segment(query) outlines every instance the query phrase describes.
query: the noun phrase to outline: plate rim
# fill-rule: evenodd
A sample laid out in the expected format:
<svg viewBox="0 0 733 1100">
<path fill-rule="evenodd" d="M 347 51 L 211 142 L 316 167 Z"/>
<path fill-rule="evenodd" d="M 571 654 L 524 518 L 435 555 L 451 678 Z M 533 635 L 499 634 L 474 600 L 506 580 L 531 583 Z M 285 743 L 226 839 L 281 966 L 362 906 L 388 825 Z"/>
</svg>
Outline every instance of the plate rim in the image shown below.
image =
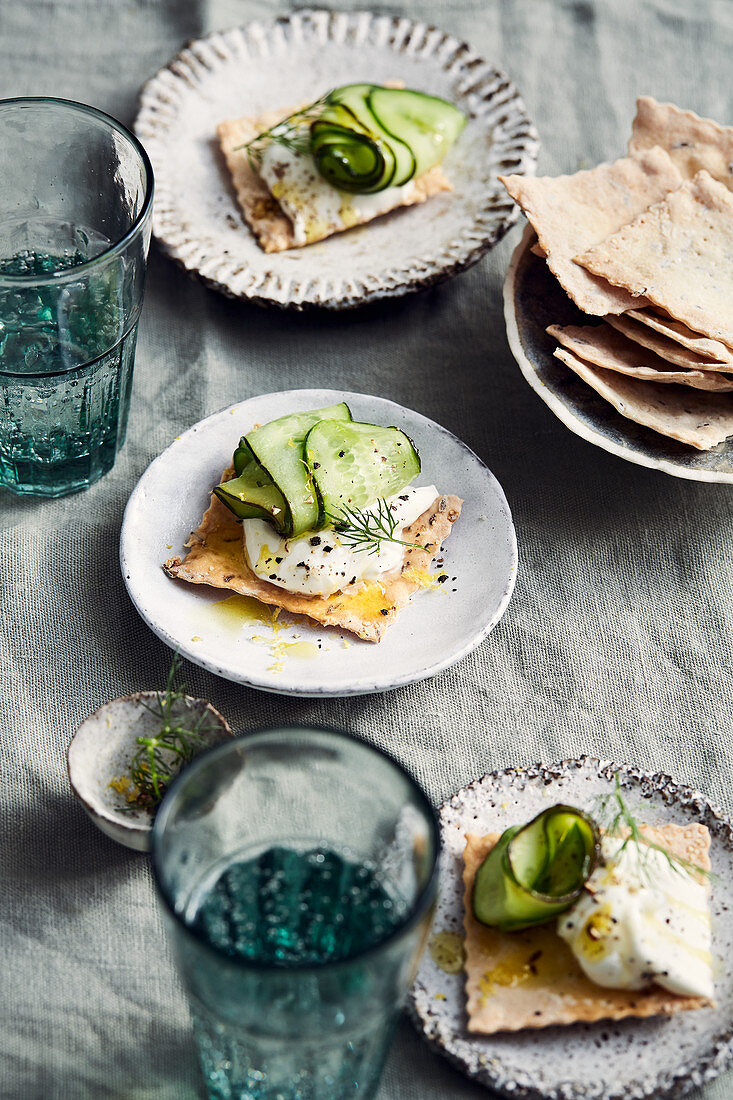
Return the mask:
<svg viewBox="0 0 733 1100">
<path fill-rule="evenodd" d="M 365 19 L 401 29 L 406 39 L 419 30 L 427 34 L 441 34 L 442 42 L 450 45 L 449 61 L 460 57 L 472 73 L 485 69 L 483 79 L 495 81 L 520 117 L 522 129 L 520 146 L 514 149 L 519 139 L 512 137 L 512 158 L 518 161 L 513 173 L 535 175 L 540 145 L 538 132 L 515 83 L 504 71 L 485 59 L 465 40 L 422 20 L 384 11 L 327 9 L 308 6 L 280 16 L 256 19 L 202 35 L 185 43 L 173 58 L 147 79 L 141 87 L 133 130 L 140 141 L 147 141 L 149 127 L 161 124 L 155 103 L 165 102 L 171 79 L 179 78 L 195 50 L 237 33 L 271 33 L 288 25 L 301 28 L 308 23 L 341 19 L 351 24 Z M 317 310 L 340 311 L 354 309 L 379 300 L 396 300 L 408 294 L 428 289 L 471 267 L 502 239 L 518 218 L 519 208 L 509 200 L 508 209 L 496 226 L 480 241 L 472 245 L 465 239 L 463 252 L 454 260 L 428 273 L 417 272 L 395 283 L 391 275 L 404 275 L 404 268 L 386 272 L 381 286 L 362 288 L 359 292 L 349 291 L 350 279 L 343 280 L 338 295 L 328 292 L 324 299 L 304 298 L 279 300 L 266 293 L 251 292 L 246 288 L 237 291 L 210 272 L 204 271 L 189 249 L 182 249 L 161 228 L 160 213 L 153 212 L 153 235 L 164 253 L 191 277 L 232 299 L 247 301 L 260 306 L 298 312 Z M 475 94 L 475 86 L 466 91 Z M 392 48 L 387 39 L 384 47 Z"/>
<path fill-rule="evenodd" d="M 390 691 L 431 678 L 463 659 L 482 643 L 502 618 L 511 600 L 518 573 L 518 544 L 511 510 L 502 486 L 494 474 L 477 454 L 450 430 L 425 415 L 387 398 L 351 391 L 308 387 L 254 395 L 250 398 L 225 406 L 189 426 L 149 463 L 130 494 L 124 510 L 119 539 L 119 561 L 125 588 L 137 612 L 149 628 L 170 648 L 176 650 L 187 659 L 230 682 L 274 694 L 315 698 L 335 698 L 365 695 Z M 203 424 L 235 409 L 239 410 L 250 403 L 264 399 L 303 397 L 311 394 L 340 396 L 340 400 L 366 399 L 418 418 L 432 430 L 439 431 L 470 456 L 488 479 L 500 505 L 496 516 L 504 521 L 510 565 L 498 606 L 487 622 L 478 630 L 473 632 L 461 648 L 416 674 L 407 672 L 397 677 L 371 679 L 365 684 L 348 684 L 338 689 L 302 687 L 293 682 L 264 682 L 260 679 L 227 673 L 188 642 L 182 642 L 149 614 L 129 567 L 128 539 L 131 535 L 130 524 L 139 500 L 144 496 L 148 474 L 185 436 L 196 433 Z M 399 630 L 399 617 L 391 629 Z"/>
<path fill-rule="evenodd" d="M 668 459 L 662 458 L 655 459 L 640 452 L 633 447 L 620 445 L 586 423 L 554 391 L 538 374 L 533 362 L 524 350 L 519 331 L 515 302 L 517 291 L 519 266 L 531 246 L 535 235 L 531 223 L 527 222 L 521 238 L 514 249 L 503 286 L 504 321 L 510 349 L 526 381 L 561 422 L 577 436 L 615 456 L 637 465 L 662 472 L 681 479 L 700 482 L 733 484 L 733 472 L 698 470 L 680 466 Z M 616 416 L 621 416 L 609 406 Z"/>
<path fill-rule="evenodd" d="M 585 753 L 548 762 L 539 761 L 526 765 L 497 768 L 471 780 L 442 801 L 437 811 L 441 830 L 441 842 L 444 854 L 443 833 L 451 825 L 446 819 L 455 802 L 485 785 L 498 785 L 502 779 L 528 779 L 547 784 L 566 777 L 571 770 L 591 770 L 592 776 L 610 781 L 618 774 L 636 784 L 643 797 L 659 796 L 664 803 L 690 808 L 696 821 L 702 821 L 711 829 L 711 839 L 721 838 L 733 854 L 733 817 L 698 789 L 677 781 L 666 772 L 649 770 L 634 764 L 622 763 Z M 570 1094 L 566 1088 L 579 1083 L 563 1082 L 560 1087 L 562 1091 L 523 1085 L 515 1081 L 502 1080 L 490 1072 L 492 1059 L 487 1059 L 477 1071 L 472 1071 L 459 1056 L 444 1045 L 418 1007 L 415 994 L 421 983 L 418 977 L 408 996 L 407 1014 L 422 1040 L 436 1053 L 469 1079 L 514 1100 L 563 1100 L 567 1097 L 580 1100 L 590 1085 L 586 1082 Z M 643 1092 L 634 1094 L 636 1100 L 653 1100 L 683 1096 L 692 1089 L 714 1081 L 733 1066 L 733 1026 L 729 1028 L 722 1041 L 708 1049 L 692 1068 L 681 1066 L 667 1085 L 660 1083 L 659 1077 L 643 1083 Z M 628 1093 L 613 1088 L 602 1093 L 591 1093 L 597 1100 L 622 1100 Z M 605 1027 L 609 1022 L 602 1020 L 595 1023 Z"/>
</svg>

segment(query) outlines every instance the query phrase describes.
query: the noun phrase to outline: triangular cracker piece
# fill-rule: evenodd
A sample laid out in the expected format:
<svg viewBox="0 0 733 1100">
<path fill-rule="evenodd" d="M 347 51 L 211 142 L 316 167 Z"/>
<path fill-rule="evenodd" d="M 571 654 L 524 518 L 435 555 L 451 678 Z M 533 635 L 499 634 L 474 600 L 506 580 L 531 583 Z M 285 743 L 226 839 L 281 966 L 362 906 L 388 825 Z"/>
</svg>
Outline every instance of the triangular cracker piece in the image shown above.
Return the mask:
<svg viewBox="0 0 733 1100">
<path fill-rule="evenodd" d="M 480 924 L 473 916 L 471 901 L 473 882 L 478 868 L 499 839 L 500 834 L 466 837 L 463 879 L 464 883 L 466 976 L 468 1032 L 483 1034 L 580 1022 L 671 1014 L 710 1005 L 706 998 L 677 996 L 655 985 L 640 991 L 603 988 L 586 977 L 567 944 L 556 934 L 554 921 L 519 932 L 503 932 Z M 695 823 L 684 826 L 669 824 L 659 827 L 641 827 L 651 840 L 706 871 L 710 869 L 708 828 Z"/>
<path fill-rule="evenodd" d="M 722 341 L 733 348 L 733 195 L 706 172 L 701 173 L 601 243 L 576 256 L 576 262 L 595 274 L 636 295 L 644 295 L 657 306 L 695 331 Z"/>
<path fill-rule="evenodd" d="M 385 575 L 381 581 L 355 587 L 328 597 L 311 597 L 291 592 L 263 580 L 254 574 L 244 556 L 242 525 L 212 493 L 211 503 L 198 527 L 186 544 L 190 548 L 184 559 L 174 558 L 167 561 L 164 567 L 169 576 L 193 583 L 227 589 L 298 615 L 305 615 L 323 625 L 345 629 L 368 641 L 378 642 L 413 594 L 420 587 L 431 561 L 448 535 L 460 513 L 462 502 L 457 496 L 441 496 L 405 531 L 405 541 L 418 543 L 427 549 L 405 548 L 402 571 L 396 575 Z"/>
<path fill-rule="evenodd" d="M 703 356 L 708 357 L 721 365 L 714 368 L 720 370 L 733 370 L 733 351 L 720 341 L 696 333 L 683 323 L 650 309 L 634 309 L 623 315 L 639 322 L 674 341 L 684 347 Z"/>
<path fill-rule="evenodd" d="M 663 384 L 679 383 L 696 389 L 717 392 L 733 391 L 733 379 L 700 370 L 670 370 L 670 364 L 652 351 L 638 344 L 613 326 L 622 319 L 609 318 L 610 323 L 596 326 L 549 326 L 546 331 L 558 340 L 561 344 L 586 362 L 643 380 Z"/>
<path fill-rule="evenodd" d="M 733 191 L 733 128 L 726 127 L 669 103 L 662 104 L 647 95 L 637 99 L 637 110 L 628 149 L 631 154 L 637 155 L 654 146 L 661 146 L 666 150 L 684 178 L 691 179 L 701 170 L 705 170 Z"/>
<path fill-rule="evenodd" d="M 546 254 L 548 266 L 573 301 L 586 313 L 601 316 L 648 304 L 644 299 L 613 287 L 574 264 L 572 259 L 579 253 L 602 241 L 680 184 L 683 179 L 664 150 L 656 148 L 636 158 L 628 157 L 568 176 L 536 178 L 518 175 L 499 177 L 511 196 L 521 207 L 537 233 L 540 246 Z"/>
<path fill-rule="evenodd" d="M 630 379 L 619 373 L 589 364 L 570 351 L 560 348 L 553 353 L 624 416 L 657 432 L 701 450 L 709 450 L 733 434 L 733 397 L 726 395 L 709 396 L 687 388 Z"/>
<path fill-rule="evenodd" d="M 251 165 L 247 150 L 242 146 L 307 104 L 270 111 L 258 117 L 249 116 L 223 121 L 216 127 L 220 145 L 230 172 L 238 201 L 246 221 L 263 250 L 268 253 L 281 251 L 302 246 L 294 240 L 293 225 L 271 193 L 267 185 Z M 390 210 L 422 203 L 434 195 L 453 188 L 440 165 L 436 165 L 417 179 L 411 180 L 401 190 Z M 387 212 L 365 214 L 360 210 L 355 212 L 349 226 L 329 227 L 325 223 L 321 233 L 312 233 L 307 243 L 313 243 L 358 224 L 363 224 Z"/>
</svg>

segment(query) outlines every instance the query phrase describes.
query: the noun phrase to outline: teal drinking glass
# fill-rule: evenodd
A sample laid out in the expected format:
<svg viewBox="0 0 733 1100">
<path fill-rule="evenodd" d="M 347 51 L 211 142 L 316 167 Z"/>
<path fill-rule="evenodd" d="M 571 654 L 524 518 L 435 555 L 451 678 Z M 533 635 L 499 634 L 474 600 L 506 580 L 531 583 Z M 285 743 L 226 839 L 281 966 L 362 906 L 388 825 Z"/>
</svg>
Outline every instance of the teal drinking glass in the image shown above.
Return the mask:
<svg viewBox="0 0 733 1100">
<path fill-rule="evenodd" d="M 153 195 L 153 173 L 147 154 L 135 137 L 114 119 L 89 106 L 57 99 L 23 98 L 0 101 L 0 438 L 0 485 L 16 493 L 57 497 L 92 484 L 111 468 L 126 435 L 137 329 L 142 304 Z"/>
<path fill-rule="evenodd" d="M 186 988 L 206 1086 L 211 1100 L 368 1100 L 374 1096 L 399 1010 L 410 986 L 427 932 L 436 891 L 439 836 L 435 815 L 425 794 L 403 768 L 387 755 L 344 733 L 319 729 L 287 728 L 253 733 L 224 744 L 197 758 L 172 785 L 157 815 L 153 832 L 153 867 L 183 981 Z"/>
</svg>

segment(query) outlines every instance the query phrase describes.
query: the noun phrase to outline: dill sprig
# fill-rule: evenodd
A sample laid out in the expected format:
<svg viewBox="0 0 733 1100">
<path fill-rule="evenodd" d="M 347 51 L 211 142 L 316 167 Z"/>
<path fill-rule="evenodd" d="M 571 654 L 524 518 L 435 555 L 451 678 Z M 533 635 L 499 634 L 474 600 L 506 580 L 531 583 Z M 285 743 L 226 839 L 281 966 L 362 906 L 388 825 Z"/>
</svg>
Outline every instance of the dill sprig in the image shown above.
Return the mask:
<svg viewBox="0 0 733 1100">
<path fill-rule="evenodd" d="M 327 514 L 327 518 L 340 538 L 351 545 L 354 550 L 374 554 L 378 553 L 382 542 L 391 542 L 410 548 L 428 550 L 428 547 L 415 542 L 405 541 L 394 536 L 399 522 L 385 499 L 379 498 L 374 509 L 356 510 L 344 504 L 339 514 Z"/>
<path fill-rule="evenodd" d="M 250 165 L 256 170 L 261 163 L 262 155 L 267 145 L 272 142 L 299 154 L 310 152 L 310 133 L 309 124 L 319 116 L 324 105 L 326 96 L 318 100 L 286 117 L 269 129 L 261 132 L 249 141 L 239 146 L 235 147 L 233 151 L 246 150 Z"/>
<path fill-rule="evenodd" d="M 712 872 L 673 852 L 652 840 L 643 830 L 621 794 L 621 785 L 618 771 L 614 775 L 615 783 L 614 790 L 606 795 L 599 796 L 592 816 L 608 836 L 620 838 L 622 842 L 617 852 L 616 857 L 631 843 L 636 844 L 642 866 L 650 876 L 648 861 L 644 867 L 646 854 L 651 850 L 661 853 L 673 871 L 701 876 L 706 879 L 711 880 L 715 878 Z"/>
<path fill-rule="evenodd" d="M 128 812 L 138 809 L 155 811 L 175 776 L 201 751 L 208 746 L 208 740 L 199 732 L 206 717 L 205 710 L 190 727 L 184 722 L 186 689 L 184 684 L 174 687 L 181 659 L 176 651 L 170 666 L 165 690 L 156 692 L 156 700 L 152 705 L 141 701 L 141 705 L 159 721 L 159 729 L 151 735 L 140 736 L 136 739 L 138 747 L 132 757 L 129 775 L 114 779 L 109 785 L 126 796 Z"/>
</svg>

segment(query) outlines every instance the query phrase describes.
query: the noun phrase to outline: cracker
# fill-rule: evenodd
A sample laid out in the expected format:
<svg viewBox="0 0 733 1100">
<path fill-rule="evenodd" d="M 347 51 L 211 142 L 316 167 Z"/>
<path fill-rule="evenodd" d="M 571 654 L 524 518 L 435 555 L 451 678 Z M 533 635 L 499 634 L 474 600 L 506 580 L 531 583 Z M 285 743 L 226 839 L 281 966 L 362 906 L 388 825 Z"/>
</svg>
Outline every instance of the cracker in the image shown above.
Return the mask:
<svg viewBox="0 0 733 1100">
<path fill-rule="evenodd" d="M 483 836 L 467 835 L 463 870 L 465 915 L 466 989 L 469 1032 L 486 1034 L 570 1023 L 672 1014 L 711 1005 L 707 998 L 678 996 L 656 986 L 640 991 L 608 989 L 597 985 L 586 977 L 566 942 L 557 935 L 554 922 L 518 932 L 507 933 L 480 924 L 472 915 L 471 896 L 475 874 L 483 860 L 499 839 L 499 833 Z M 710 836 L 706 827 L 697 823 L 684 826 L 669 824 L 659 827 L 642 827 L 652 840 L 703 869 L 710 870 L 709 848 Z"/>
<path fill-rule="evenodd" d="M 625 323 L 622 318 L 609 317 L 609 323 L 596 326 L 549 326 L 546 331 L 585 362 L 650 382 L 683 384 L 696 389 L 717 392 L 733 391 L 733 379 L 708 371 L 696 369 L 670 369 L 670 364 L 654 352 L 631 339 L 624 333 Z M 685 349 L 679 348 L 680 353 L 690 355 Z M 639 325 L 643 332 L 652 332 Z"/>
<path fill-rule="evenodd" d="M 628 157 L 568 176 L 536 178 L 516 175 L 499 177 L 511 196 L 522 208 L 537 233 L 540 246 L 546 254 L 548 266 L 573 301 L 586 313 L 601 316 L 648 304 L 644 298 L 610 285 L 573 262 L 574 257 L 615 232 L 683 181 L 665 150 L 654 149 L 633 158 Z"/>
<path fill-rule="evenodd" d="M 602 242 L 576 256 L 576 261 L 589 271 L 634 295 L 644 296 L 655 305 L 696 332 L 733 346 L 733 195 L 706 172 L 701 173 Z"/>
<path fill-rule="evenodd" d="M 698 373 L 703 372 L 708 378 L 716 376 L 721 383 L 726 382 L 725 375 L 733 370 L 733 361 L 727 364 L 719 362 L 686 347 L 650 326 L 635 319 L 629 313 L 616 316 L 608 315 L 607 322 L 638 345 L 654 353 L 667 363 Z M 728 379 L 726 385 L 716 386 L 702 386 L 699 388 L 728 388 L 728 384 L 733 385 L 733 379 Z"/>
<path fill-rule="evenodd" d="M 167 560 L 164 567 L 169 576 L 197 584 L 204 584 L 253 597 L 268 605 L 279 607 L 294 614 L 305 615 L 323 625 L 348 630 L 364 640 L 378 642 L 420 585 L 421 571 L 426 570 L 460 514 L 462 500 L 456 496 L 441 496 L 406 530 L 405 541 L 417 542 L 428 549 L 405 548 L 401 574 L 386 575 L 381 582 L 326 597 L 314 597 L 291 592 L 261 579 L 251 570 L 244 555 L 242 526 L 230 510 L 213 495 L 199 527 L 191 535 L 186 545 L 191 548 L 183 560 L 177 557 Z"/>
<path fill-rule="evenodd" d="M 231 176 L 237 199 L 246 221 L 263 250 L 268 253 L 300 247 L 294 240 L 292 223 L 283 211 L 265 183 L 250 164 L 246 149 L 238 148 L 307 104 L 302 104 L 266 112 L 259 116 L 249 116 L 223 121 L 217 127 L 217 134 Z M 391 209 L 423 203 L 434 195 L 453 188 L 439 164 L 407 184 L 400 199 L 395 201 Z M 325 238 L 343 230 L 325 229 L 320 235 L 312 236 L 308 243 Z M 382 214 L 361 217 L 354 224 L 363 224 Z"/>
<path fill-rule="evenodd" d="M 717 364 L 714 369 L 721 370 L 733 369 L 733 351 L 720 341 L 705 337 L 695 332 L 682 322 L 648 309 L 633 309 L 624 315 L 649 327 L 686 348 L 703 356 L 707 356 Z"/>
<path fill-rule="evenodd" d="M 721 126 L 712 120 L 700 117 L 691 111 L 681 109 L 670 103 L 662 104 L 647 95 L 637 99 L 637 110 L 628 147 L 631 154 L 637 155 L 654 146 L 665 148 L 684 179 L 691 179 L 703 168 L 729 189 L 733 191 L 733 128 Z"/>
<path fill-rule="evenodd" d="M 709 450 L 733 434 L 733 398 L 729 395 L 709 395 L 681 387 L 627 378 L 619 373 L 589 364 L 570 351 L 558 347 L 553 354 L 567 365 L 626 418 L 651 428 L 659 433 L 702 450 Z"/>
</svg>

